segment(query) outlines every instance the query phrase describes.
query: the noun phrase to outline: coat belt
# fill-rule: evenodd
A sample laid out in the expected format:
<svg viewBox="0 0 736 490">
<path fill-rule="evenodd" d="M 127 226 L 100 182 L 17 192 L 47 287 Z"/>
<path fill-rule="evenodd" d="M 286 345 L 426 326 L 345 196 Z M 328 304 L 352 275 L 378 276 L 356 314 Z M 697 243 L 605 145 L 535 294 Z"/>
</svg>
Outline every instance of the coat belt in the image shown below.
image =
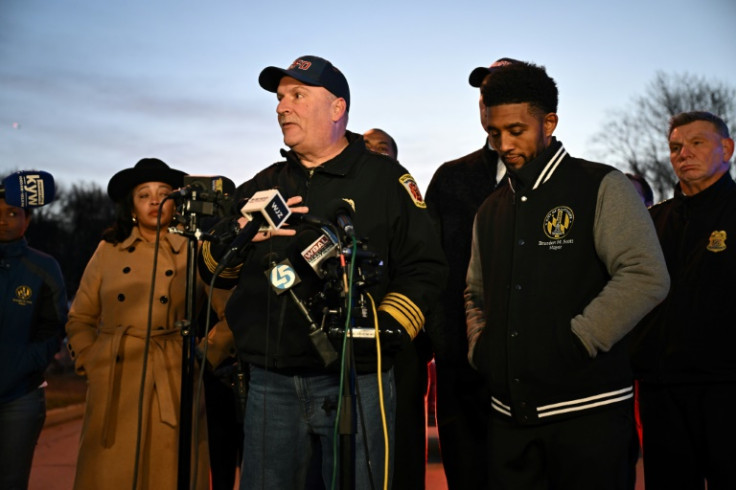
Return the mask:
<svg viewBox="0 0 736 490">
<path fill-rule="evenodd" d="M 148 366 L 153 375 L 153 384 L 158 396 L 160 411 L 159 415 L 161 421 L 173 427 L 177 426 L 179 409 L 174 401 L 175 395 L 175 388 L 171 386 L 169 374 L 166 368 L 167 363 L 164 353 L 164 342 L 180 338 L 180 330 L 155 330 L 150 333 L 151 340 L 149 353 Z M 113 336 L 110 353 L 112 361 L 109 368 L 109 375 L 108 391 L 104 409 L 102 441 L 103 447 L 111 447 L 114 442 L 114 436 L 112 431 L 116 424 L 111 424 L 111 416 L 113 403 L 112 399 L 117 387 L 118 379 L 115 375 L 116 362 L 123 336 L 127 335 L 145 340 L 147 330 L 129 326 L 105 327 L 100 327 L 100 334 L 107 334 Z"/>
</svg>

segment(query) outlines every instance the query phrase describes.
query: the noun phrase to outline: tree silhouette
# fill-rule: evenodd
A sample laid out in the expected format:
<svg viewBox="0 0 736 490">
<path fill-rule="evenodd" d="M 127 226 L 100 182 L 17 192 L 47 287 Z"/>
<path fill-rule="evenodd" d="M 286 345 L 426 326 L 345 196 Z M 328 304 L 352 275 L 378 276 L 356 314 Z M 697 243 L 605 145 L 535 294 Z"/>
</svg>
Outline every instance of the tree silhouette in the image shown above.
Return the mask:
<svg viewBox="0 0 736 490">
<path fill-rule="evenodd" d="M 67 191 L 57 183 L 56 197 L 54 202 L 47 206 L 34 210 L 32 221 L 26 235 L 30 245 L 55 257 L 60 264 L 66 283 L 68 295 L 70 299 L 74 296 L 87 263 L 101 239 L 101 232 L 113 223 L 115 210 L 113 203 L 107 195 L 97 184 L 91 183 L 72 184 L 71 190 Z"/>
<path fill-rule="evenodd" d="M 592 139 L 595 146 L 602 148 L 601 156 L 609 163 L 645 177 L 659 199 L 671 196 L 677 180 L 670 166 L 667 133 L 670 117 L 684 111 L 707 111 L 722 117 L 732 132 L 736 130 L 731 123 L 736 122 L 736 88 L 725 83 L 687 74 L 668 74 L 658 71 L 655 78 L 647 87 L 644 94 L 633 98 L 628 109 L 614 110 L 601 131 L 595 134 Z"/>
</svg>

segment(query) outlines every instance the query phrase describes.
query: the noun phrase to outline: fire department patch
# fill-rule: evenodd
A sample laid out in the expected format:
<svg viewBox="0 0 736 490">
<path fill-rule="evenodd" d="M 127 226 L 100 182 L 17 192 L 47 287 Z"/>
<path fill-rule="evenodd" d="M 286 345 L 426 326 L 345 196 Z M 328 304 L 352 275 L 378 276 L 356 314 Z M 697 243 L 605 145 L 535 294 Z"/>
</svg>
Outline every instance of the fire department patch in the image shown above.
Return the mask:
<svg viewBox="0 0 736 490">
<path fill-rule="evenodd" d="M 707 250 L 713 252 L 717 253 L 726 250 L 726 242 L 727 234 L 725 230 L 716 230 L 711 233 L 707 247 L 706 246 Z"/>
<path fill-rule="evenodd" d="M 16 288 L 15 293 L 15 297 L 12 301 L 22 306 L 25 306 L 31 304 L 32 291 L 30 287 L 26 285 L 21 285 Z"/>
<path fill-rule="evenodd" d="M 544 219 L 543 228 L 545 235 L 550 238 L 556 240 L 564 238 L 569 233 L 574 221 L 574 213 L 568 206 L 558 206 L 548 212 Z"/>
<path fill-rule="evenodd" d="M 402 184 L 409 194 L 413 201 L 416 206 L 420 208 L 426 208 L 426 204 L 424 201 L 418 186 L 413 178 L 410 174 L 405 174 L 399 178 L 399 182 Z"/>
</svg>

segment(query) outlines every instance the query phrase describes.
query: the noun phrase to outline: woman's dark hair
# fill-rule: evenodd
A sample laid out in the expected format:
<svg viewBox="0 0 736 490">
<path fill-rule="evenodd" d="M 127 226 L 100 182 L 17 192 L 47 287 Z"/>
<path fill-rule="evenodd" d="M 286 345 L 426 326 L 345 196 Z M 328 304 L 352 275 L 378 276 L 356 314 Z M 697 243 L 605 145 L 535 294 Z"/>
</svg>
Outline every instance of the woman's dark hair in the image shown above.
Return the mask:
<svg viewBox="0 0 736 490">
<path fill-rule="evenodd" d="M 131 189 L 123 199 L 115 203 L 116 211 L 116 218 L 114 223 L 108 228 L 103 231 L 102 235 L 102 239 L 107 242 L 114 244 L 120 243 L 130 236 L 134 225 L 132 220 L 133 206 L 133 193 Z"/>
</svg>

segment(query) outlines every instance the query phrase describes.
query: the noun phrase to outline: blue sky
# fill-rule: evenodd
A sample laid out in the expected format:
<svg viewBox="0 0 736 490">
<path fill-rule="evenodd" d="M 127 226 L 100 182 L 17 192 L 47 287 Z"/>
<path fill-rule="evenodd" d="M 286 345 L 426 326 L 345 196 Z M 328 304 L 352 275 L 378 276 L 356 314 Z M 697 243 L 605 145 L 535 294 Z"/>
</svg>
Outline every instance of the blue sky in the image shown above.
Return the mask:
<svg viewBox="0 0 736 490">
<path fill-rule="evenodd" d="M 478 92 L 466 82 L 471 70 L 505 56 L 543 64 L 560 87 L 559 125 L 555 133 L 573 155 L 606 161 L 589 141 L 612 111 L 627 107 L 633 97 L 642 93 L 657 71 L 689 73 L 736 85 L 734 27 L 736 3 L 731 0 L 669 1 L 623 0 L 616 2 L 578 1 L 474 2 L 461 0 L 447 1 L 350 3 L 338 1 L 278 2 L 159 0 L 0 0 L 0 176 L 17 169 L 49 170 L 61 185 L 92 181 L 104 186 L 115 172 L 151 155 L 192 174 L 225 175 L 238 184 L 277 159 L 283 145 L 275 114 L 276 96 L 260 88 L 256 80 L 261 70 L 268 65 L 285 66 L 300 55 L 315 54 L 330 60 L 347 75 L 352 95 L 349 129 L 358 132 L 381 126 L 398 141 L 400 159 L 424 190 L 439 164 L 480 148 L 484 138 L 478 115 Z"/>
</svg>

